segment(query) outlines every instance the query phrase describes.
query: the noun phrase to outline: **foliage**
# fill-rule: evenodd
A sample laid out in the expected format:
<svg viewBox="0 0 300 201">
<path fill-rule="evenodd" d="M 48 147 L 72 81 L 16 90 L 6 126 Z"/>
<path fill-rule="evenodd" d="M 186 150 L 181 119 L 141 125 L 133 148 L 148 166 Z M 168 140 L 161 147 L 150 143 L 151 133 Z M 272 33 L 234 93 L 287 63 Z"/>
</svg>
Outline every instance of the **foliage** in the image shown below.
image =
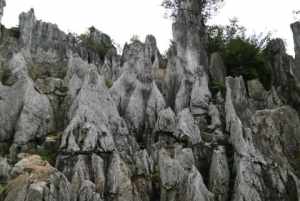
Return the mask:
<svg viewBox="0 0 300 201">
<path fill-rule="evenodd" d="M 111 88 L 113 85 L 113 81 L 109 79 L 106 79 L 105 82 L 105 86 L 106 84 L 107 88 Z"/>
<path fill-rule="evenodd" d="M 6 189 L 6 185 L 2 184 L 0 184 L 0 194 L 2 194 Z"/>
<path fill-rule="evenodd" d="M 219 4 L 225 0 L 198 0 L 193 2 L 194 5 L 193 6 L 197 12 L 195 14 L 193 10 L 188 11 L 191 12 L 193 14 L 200 15 L 203 17 L 204 21 L 205 21 L 211 17 L 219 8 L 221 4 Z M 167 9 L 171 11 L 171 15 L 172 17 L 176 17 L 177 16 L 179 11 L 182 10 L 181 6 L 180 6 L 183 0 L 163 0 L 162 6 Z"/>
<path fill-rule="evenodd" d="M 153 182 L 158 183 L 160 183 L 160 174 L 159 170 L 155 169 L 155 171 L 151 174 L 151 178 Z"/>
<path fill-rule="evenodd" d="M 258 35 L 254 34 L 250 36 L 247 36 L 245 27 L 239 25 L 237 19 L 231 20 L 229 25 L 225 26 L 212 26 L 208 28 L 208 53 L 211 54 L 214 52 L 219 52 L 222 56 L 225 64 L 227 68 L 227 75 L 234 76 L 238 76 L 242 75 L 245 80 L 257 79 L 258 78 L 262 83 L 266 89 L 270 89 L 270 71 L 268 68 L 266 63 L 267 59 L 264 53 L 265 48 L 271 37 L 270 33 L 265 35 L 261 33 Z"/>
<path fill-rule="evenodd" d="M 137 35 L 133 35 L 130 40 L 131 43 L 140 42 L 139 36 Z"/>
<path fill-rule="evenodd" d="M 238 22 L 237 18 L 232 18 L 234 19 L 230 19 L 230 24 L 225 26 L 220 26 L 216 25 L 210 26 L 208 28 L 208 51 L 209 53 L 218 52 L 222 52 L 225 48 L 226 43 L 227 43 L 231 40 L 237 38 L 246 38 L 245 34 L 246 30 L 245 27 L 239 25 Z"/>
<path fill-rule="evenodd" d="M 57 153 L 44 149 L 45 150 L 41 150 L 36 154 L 41 155 L 39 156 L 43 159 L 41 160 L 47 161 L 51 164 L 53 165 L 54 163 L 55 165 Z"/>
<path fill-rule="evenodd" d="M 210 83 L 210 88 L 214 94 L 214 92 L 222 92 L 220 93 L 225 94 L 226 89 L 226 85 L 225 87 L 224 83 L 220 82 L 216 82 L 214 81 Z"/>
<path fill-rule="evenodd" d="M 94 35 L 97 30 L 96 30 L 94 26 L 90 27 L 86 33 L 80 35 L 79 38 L 83 45 L 89 49 L 97 53 L 101 59 L 104 59 L 105 56 L 108 51 L 112 48 L 113 48 L 112 40 L 107 36 L 105 36 L 105 40 L 107 41 L 96 41 L 94 37 Z"/>
<path fill-rule="evenodd" d="M 292 161 L 292 165 L 293 165 L 295 170 L 296 170 L 297 175 L 300 175 L 300 151 L 297 152 L 293 155 L 295 155 Z"/>
<path fill-rule="evenodd" d="M 39 155 L 43 161 L 46 161 L 53 166 L 55 166 L 57 154 L 57 152 L 52 150 L 46 149 L 32 149 L 27 151 L 28 154 Z"/>
<path fill-rule="evenodd" d="M 18 39 L 20 36 L 20 31 L 19 27 L 13 27 L 9 29 L 8 28 L 9 35 L 13 37 Z"/>
<path fill-rule="evenodd" d="M 38 155 L 40 156 L 42 160 L 46 161 L 52 165 L 53 166 L 55 166 L 57 154 L 58 154 L 57 150 L 58 150 L 60 142 L 61 136 L 62 138 L 62 134 L 63 133 L 59 132 L 48 133 L 46 141 L 48 141 L 47 145 L 45 144 L 41 147 L 32 147 L 31 149 L 27 150 L 27 153 L 33 155 Z"/>
</svg>

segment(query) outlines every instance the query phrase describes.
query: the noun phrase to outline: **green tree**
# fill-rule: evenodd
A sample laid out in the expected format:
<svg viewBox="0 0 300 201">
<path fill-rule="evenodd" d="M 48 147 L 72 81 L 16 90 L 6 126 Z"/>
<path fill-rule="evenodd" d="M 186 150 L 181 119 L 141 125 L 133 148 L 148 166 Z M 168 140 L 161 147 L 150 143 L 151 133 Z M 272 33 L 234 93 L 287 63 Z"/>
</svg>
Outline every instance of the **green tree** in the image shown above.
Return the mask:
<svg viewBox="0 0 300 201">
<path fill-rule="evenodd" d="M 230 20 L 230 24 L 225 26 L 212 26 L 208 27 L 208 45 L 207 49 L 209 54 L 215 52 L 219 52 L 223 58 L 225 64 L 227 68 L 227 75 L 234 76 L 238 76 L 242 75 L 245 80 L 249 80 L 258 78 L 261 81 L 265 88 L 269 89 L 270 85 L 270 71 L 266 64 L 267 59 L 264 53 L 265 47 L 266 49 L 266 44 L 270 41 L 271 35 L 270 33 L 266 34 L 255 34 L 247 36 L 246 32 L 246 28 L 238 24 L 238 20 L 235 18 Z"/>
<path fill-rule="evenodd" d="M 105 56 L 108 51 L 112 48 L 114 48 L 113 43 L 113 42 L 110 37 L 103 33 L 101 33 L 101 40 L 97 39 L 95 41 L 95 37 L 94 36 L 96 32 L 98 32 L 94 26 L 91 27 L 87 29 L 89 30 L 85 33 L 80 35 L 79 38 L 83 46 L 97 53 L 101 59 L 104 59 Z"/>
<path fill-rule="evenodd" d="M 208 19 L 217 11 L 221 4 L 224 0 L 197 0 L 193 2 L 194 4 L 195 9 L 194 10 L 190 10 L 189 12 L 194 13 L 194 11 L 198 12 L 196 13 L 197 15 L 200 14 L 204 19 L 205 22 Z M 186 0 L 163 0 L 162 6 L 169 10 L 171 10 L 171 15 L 172 17 L 176 17 L 178 13 L 182 8 L 181 7 L 181 3 Z"/>
</svg>

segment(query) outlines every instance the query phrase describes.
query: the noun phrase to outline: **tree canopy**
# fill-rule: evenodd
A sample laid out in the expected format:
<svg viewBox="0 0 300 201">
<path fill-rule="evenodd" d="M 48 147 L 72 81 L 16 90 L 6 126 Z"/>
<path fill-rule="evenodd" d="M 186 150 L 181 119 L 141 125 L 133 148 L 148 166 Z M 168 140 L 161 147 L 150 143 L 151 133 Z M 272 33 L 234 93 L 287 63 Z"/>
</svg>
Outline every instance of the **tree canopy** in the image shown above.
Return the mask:
<svg viewBox="0 0 300 201">
<path fill-rule="evenodd" d="M 246 28 L 238 24 L 237 18 L 230 20 L 230 24 L 225 26 L 216 26 L 216 25 L 208 27 L 208 45 L 207 50 L 210 55 L 214 52 L 219 52 L 221 55 L 227 68 L 227 75 L 234 76 L 238 76 L 242 75 L 245 80 L 249 80 L 258 78 L 267 90 L 270 86 L 270 71 L 267 66 L 267 58 L 265 54 L 265 49 L 267 44 L 271 38 L 271 33 L 263 34 L 264 33 L 257 34 L 253 34 L 249 36 L 246 33 Z"/>
<path fill-rule="evenodd" d="M 190 12 L 194 12 L 194 10 L 198 12 L 197 14 L 203 15 L 202 16 L 205 21 L 208 19 L 217 11 L 221 4 L 224 0 L 195 0 L 194 2 L 196 6 L 196 8 L 195 9 L 190 11 Z M 163 0 L 162 6 L 166 8 L 167 9 L 171 10 L 171 15 L 172 17 L 176 17 L 180 9 L 185 9 L 181 7 L 181 5 L 184 0 Z"/>
</svg>

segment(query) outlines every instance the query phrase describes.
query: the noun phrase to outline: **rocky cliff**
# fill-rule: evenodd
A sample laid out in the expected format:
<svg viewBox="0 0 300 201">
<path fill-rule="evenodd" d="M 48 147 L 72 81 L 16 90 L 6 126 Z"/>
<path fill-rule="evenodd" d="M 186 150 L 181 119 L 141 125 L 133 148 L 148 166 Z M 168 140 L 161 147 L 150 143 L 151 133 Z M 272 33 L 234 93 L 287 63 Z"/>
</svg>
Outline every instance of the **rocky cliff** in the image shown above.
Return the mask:
<svg viewBox="0 0 300 201">
<path fill-rule="evenodd" d="M 300 25 L 298 21 L 291 26 L 294 35 L 296 59 L 286 54 L 283 41 L 279 39 L 271 41 L 267 48 L 270 56 L 268 64 L 271 70 L 272 86 L 268 92 L 258 80 L 244 81 L 243 77 L 226 77 L 226 67 L 218 52 L 208 56 L 206 49 L 206 28 L 200 15 L 189 11 L 200 9 L 199 0 L 182 1 L 173 25 L 174 42 L 169 51 L 167 60 L 162 57 L 157 47 L 155 38 L 149 34 L 144 42 L 135 40 L 125 45 L 122 55 L 118 55 L 108 35 L 92 28 L 86 44 L 81 38 L 63 32 L 56 25 L 37 20 L 33 9 L 20 15 L 19 28 L 10 29 L 1 26 L 0 55 L 0 201 L 192 201 L 300 201 L 300 196 L 300 49 Z M 209 88 L 212 81 L 224 84 L 225 89 Z M 5 0 L 0 0 L 0 23 L 5 5 Z M 95 48 L 90 44 L 108 47 L 105 51 Z"/>
</svg>

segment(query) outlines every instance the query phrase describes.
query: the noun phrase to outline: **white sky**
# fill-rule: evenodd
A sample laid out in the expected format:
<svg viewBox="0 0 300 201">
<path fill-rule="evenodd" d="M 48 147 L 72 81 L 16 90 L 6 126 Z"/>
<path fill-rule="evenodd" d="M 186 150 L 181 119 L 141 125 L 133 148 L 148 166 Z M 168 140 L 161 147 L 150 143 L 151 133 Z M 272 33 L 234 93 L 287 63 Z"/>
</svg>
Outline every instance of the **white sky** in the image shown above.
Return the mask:
<svg viewBox="0 0 300 201">
<path fill-rule="evenodd" d="M 64 31 L 69 32 L 83 33 L 89 27 L 93 25 L 100 30 L 108 34 L 118 43 L 122 45 L 134 35 L 139 35 L 142 41 L 147 34 L 152 34 L 157 38 L 158 46 L 162 52 L 168 48 L 170 39 L 172 38 L 171 29 L 171 20 L 163 18 L 165 11 L 160 5 L 162 0 L 87 0 L 83 1 L 75 0 L 7 0 L 7 6 L 4 11 L 3 24 L 8 27 L 15 26 L 18 24 L 18 15 L 23 11 L 27 11 L 32 7 L 35 9 L 36 17 L 44 21 L 55 23 Z M 225 0 L 225 5 L 220 12 L 211 23 L 224 24 L 228 23 L 228 19 L 234 17 L 238 17 L 241 24 L 245 26 L 249 31 L 262 32 L 272 31 L 274 36 L 284 38 L 288 46 L 289 53 L 293 55 L 293 42 L 289 24 L 295 20 L 292 13 L 293 10 L 300 10 L 300 0 Z"/>
<path fill-rule="evenodd" d="M 300 19 L 300 15 L 298 16 L 294 15 L 292 11 L 300 10 L 300 0 L 225 0 L 225 5 L 220 12 L 211 23 L 224 24 L 228 23 L 228 19 L 236 16 L 239 20 L 240 24 L 246 27 L 250 33 L 258 33 L 271 31 L 274 37 L 279 37 L 285 40 L 287 46 L 287 50 L 289 54 L 294 55 L 294 45 L 292 33 L 290 28 L 290 24 L 295 21 Z"/>
</svg>

